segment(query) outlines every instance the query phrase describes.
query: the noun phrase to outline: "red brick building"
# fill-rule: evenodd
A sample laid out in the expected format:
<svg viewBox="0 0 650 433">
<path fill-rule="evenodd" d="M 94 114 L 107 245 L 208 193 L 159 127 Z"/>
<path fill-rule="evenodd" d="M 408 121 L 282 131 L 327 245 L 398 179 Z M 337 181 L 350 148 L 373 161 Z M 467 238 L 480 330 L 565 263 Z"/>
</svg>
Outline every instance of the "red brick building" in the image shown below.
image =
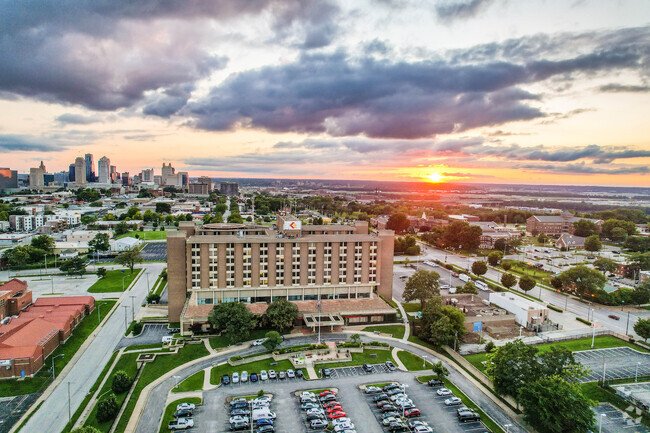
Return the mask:
<svg viewBox="0 0 650 433">
<path fill-rule="evenodd" d="M 576 217 L 569 213 L 566 212 L 561 215 L 536 215 L 532 216 L 527 219 L 527 227 L 526 229 L 528 233 L 543 233 L 549 235 L 554 235 L 558 236 L 564 233 L 574 234 L 575 230 L 574 223 L 582 219 L 585 219 L 592 222 L 597 225 L 599 232 L 603 221 L 600 220 Z"/>
<path fill-rule="evenodd" d="M 32 303 L 32 292 L 27 289 L 27 282 L 14 278 L 0 286 L 0 322 L 7 317 L 16 315 Z"/>
</svg>

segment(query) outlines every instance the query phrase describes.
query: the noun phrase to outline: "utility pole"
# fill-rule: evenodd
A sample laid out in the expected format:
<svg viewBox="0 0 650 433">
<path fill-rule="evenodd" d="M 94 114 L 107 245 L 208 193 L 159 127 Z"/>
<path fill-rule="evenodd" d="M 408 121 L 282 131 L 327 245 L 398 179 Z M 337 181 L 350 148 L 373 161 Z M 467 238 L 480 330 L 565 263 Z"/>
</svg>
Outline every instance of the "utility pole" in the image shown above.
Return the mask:
<svg viewBox="0 0 650 433">
<path fill-rule="evenodd" d="M 125 313 L 124 317 L 125 327 L 125 334 L 128 328 L 127 321 L 127 306 L 123 306 Z"/>
<path fill-rule="evenodd" d="M 68 402 L 68 406 L 69 424 L 71 421 L 71 410 L 70 391 L 70 383 L 68 380 L 67 385 Z"/>
<path fill-rule="evenodd" d="M 135 295 L 130 295 L 132 307 L 132 321 L 134 321 L 134 301 Z"/>
<path fill-rule="evenodd" d="M 628 314 L 626 326 L 626 335 L 628 335 L 629 326 L 630 312 L 629 310 L 628 313 Z"/>
</svg>

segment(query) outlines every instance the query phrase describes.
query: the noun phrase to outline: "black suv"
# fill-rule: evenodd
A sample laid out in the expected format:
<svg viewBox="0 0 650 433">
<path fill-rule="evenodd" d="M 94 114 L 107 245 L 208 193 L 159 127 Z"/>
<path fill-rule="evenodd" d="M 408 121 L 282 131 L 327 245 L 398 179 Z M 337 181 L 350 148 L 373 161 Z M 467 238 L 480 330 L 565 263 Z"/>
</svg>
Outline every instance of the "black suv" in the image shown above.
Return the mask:
<svg viewBox="0 0 650 433">
<path fill-rule="evenodd" d="M 230 384 L 231 380 L 229 375 L 226 374 L 221 377 L 221 382 L 223 385 L 227 385 Z"/>
<path fill-rule="evenodd" d="M 480 416 L 475 412 L 471 410 L 463 409 L 465 410 L 459 409 L 457 412 L 458 420 L 461 422 L 469 422 L 480 421 Z"/>
<path fill-rule="evenodd" d="M 192 410 L 188 409 L 181 409 L 173 414 L 173 417 L 176 418 L 187 418 L 192 417 Z"/>
<path fill-rule="evenodd" d="M 387 400 L 389 399 L 389 396 L 387 394 L 383 393 L 378 395 L 377 395 L 373 397 L 373 401 L 376 402 Z"/>
<path fill-rule="evenodd" d="M 363 370 L 367 372 L 371 372 L 373 371 L 373 367 L 367 363 L 364 363 L 363 366 Z"/>
<path fill-rule="evenodd" d="M 434 387 L 440 386 L 444 386 L 444 382 L 440 380 L 436 379 L 432 379 L 427 382 L 428 385 Z"/>
<path fill-rule="evenodd" d="M 381 389 L 385 392 L 395 389 L 400 388 L 400 386 L 396 384 L 390 384 L 386 385 Z"/>
<path fill-rule="evenodd" d="M 325 368 L 321 370 L 323 378 L 327 378 L 331 376 L 331 370 L 327 368 Z"/>
<path fill-rule="evenodd" d="M 409 426 L 405 424 L 400 422 L 394 422 L 389 425 L 389 431 L 392 432 L 403 432 L 411 430 L 407 427 Z"/>
</svg>

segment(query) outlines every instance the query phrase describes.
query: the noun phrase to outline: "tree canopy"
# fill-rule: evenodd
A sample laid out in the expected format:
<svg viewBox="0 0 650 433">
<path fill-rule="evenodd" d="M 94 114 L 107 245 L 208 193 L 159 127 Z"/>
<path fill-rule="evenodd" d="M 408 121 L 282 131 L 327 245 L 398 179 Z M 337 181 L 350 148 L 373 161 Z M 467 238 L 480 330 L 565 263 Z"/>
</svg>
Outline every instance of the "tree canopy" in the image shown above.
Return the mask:
<svg viewBox="0 0 650 433">
<path fill-rule="evenodd" d="M 213 309 L 209 316 L 209 321 L 214 329 L 218 332 L 222 332 L 228 339 L 231 345 L 248 339 L 251 330 L 254 326 L 256 321 L 254 315 L 250 313 L 243 303 L 233 302 L 217 304 Z"/>
<path fill-rule="evenodd" d="M 298 319 L 300 315 L 297 306 L 284 298 L 277 298 L 269 305 L 264 315 L 264 319 L 268 325 L 279 330 L 279 331 L 284 332 L 293 327 L 294 321 Z"/>
<path fill-rule="evenodd" d="M 390 215 L 386 225 L 386 228 L 394 231 L 399 234 L 407 230 L 410 226 L 406 213 L 398 212 Z"/>
<path fill-rule="evenodd" d="M 487 272 L 488 268 L 486 262 L 484 261 L 477 261 L 472 264 L 472 265 L 471 269 L 474 274 L 479 276 L 483 275 Z"/>
<path fill-rule="evenodd" d="M 564 288 L 573 288 L 578 295 L 582 296 L 591 294 L 597 290 L 603 288 L 607 280 L 605 276 L 599 271 L 583 265 L 579 265 L 571 268 L 563 272 L 558 276 Z"/>
<path fill-rule="evenodd" d="M 407 280 L 403 294 L 403 298 L 408 302 L 415 300 L 420 300 L 422 310 L 427 300 L 439 295 L 439 274 L 433 271 L 419 270 L 412 275 Z"/>
<path fill-rule="evenodd" d="M 464 323 L 465 317 L 463 313 L 455 307 L 447 306 L 443 306 L 440 295 L 428 300 L 422 311 L 422 316 L 418 333 L 419 337 L 439 347 L 444 345 L 453 344 L 456 338 L 461 339 L 465 332 Z"/>
<path fill-rule="evenodd" d="M 487 258 L 489 265 L 493 266 L 497 266 L 503 258 L 504 256 L 502 252 L 500 251 L 493 251 L 488 254 Z"/>
<path fill-rule="evenodd" d="M 501 278 L 501 284 L 504 286 L 509 289 L 510 288 L 514 286 L 517 282 L 517 281 L 516 277 L 512 274 L 508 273 L 504 273 Z"/>
<path fill-rule="evenodd" d="M 574 234 L 581 237 L 586 237 L 590 236 L 599 232 L 598 227 L 595 223 L 586 219 L 581 219 L 573 223 L 575 229 Z"/>
<path fill-rule="evenodd" d="M 647 342 L 648 338 L 650 338 L 650 319 L 639 319 L 635 324 L 633 328 L 635 332 Z"/>
<path fill-rule="evenodd" d="M 118 264 L 129 268 L 132 274 L 134 270 L 135 264 L 143 262 L 143 258 L 138 248 L 135 247 L 122 253 L 115 258 L 115 262 Z"/>
<path fill-rule="evenodd" d="M 585 239 L 584 247 L 586 251 L 594 252 L 599 251 L 602 247 L 602 243 L 598 235 L 595 234 L 590 236 Z"/>
<path fill-rule="evenodd" d="M 48 254 L 52 254 L 54 247 L 54 238 L 46 235 L 39 235 L 31 240 L 31 246 L 38 249 L 42 250 Z"/>
<path fill-rule="evenodd" d="M 88 245 L 90 250 L 94 252 L 99 252 L 108 251 L 110 247 L 109 241 L 109 237 L 107 233 L 97 233 L 93 239 L 89 241 Z"/>
<path fill-rule="evenodd" d="M 527 292 L 533 289 L 536 285 L 536 281 L 532 278 L 529 276 L 524 276 L 520 278 L 519 283 L 519 287 L 525 292 Z"/>
<path fill-rule="evenodd" d="M 265 341 L 263 342 L 263 346 L 268 350 L 272 350 L 274 349 L 282 343 L 283 339 L 281 335 L 276 331 L 270 331 L 265 334 Z"/>
</svg>

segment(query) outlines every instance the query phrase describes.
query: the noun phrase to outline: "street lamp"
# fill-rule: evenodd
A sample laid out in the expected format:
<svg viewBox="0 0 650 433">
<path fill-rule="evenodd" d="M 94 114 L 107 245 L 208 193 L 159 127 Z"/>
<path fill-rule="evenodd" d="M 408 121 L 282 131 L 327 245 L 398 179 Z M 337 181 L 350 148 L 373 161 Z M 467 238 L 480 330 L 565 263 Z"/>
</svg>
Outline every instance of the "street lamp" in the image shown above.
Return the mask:
<svg viewBox="0 0 650 433">
<path fill-rule="evenodd" d="M 426 361 L 427 357 L 425 354 L 423 357 L 423 370 L 426 366 Z"/>
<path fill-rule="evenodd" d="M 506 433 L 509 433 L 509 427 L 513 425 L 509 424 L 505 424 L 504 426 L 506 429 Z"/>
<path fill-rule="evenodd" d="M 601 414 L 599 418 L 599 433 L 602 433 L 602 426 L 603 418 L 606 417 L 606 414 Z"/>
<path fill-rule="evenodd" d="M 637 362 L 635 372 L 635 383 L 637 383 L 638 377 L 638 370 L 640 363 L 641 362 Z"/>
<path fill-rule="evenodd" d="M 125 290 L 124 285 L 124 280 L 127 276 L 128 275 L 124 275 L 122 279 L 122 291 L 124 291 Z"/>
<path fill-rule="evenodd" d="M 595 329 L 596 321 L 594 318 L 592 326 L 593 324 L 592 341 L 591 348 L 594 348 L 595 338 Z"/>
<path fill-rule="evenodd" d="M 52 364 L 53 380 L 54 381 L 56 377 L 55 373 L 55 369 L 54 362 L 55 358 L 62 357 L 66 354 L 58 354 L 60 355 L 53 356 L 51 360 L 52 360 Z"/>
<path fill-rule="evenodd" d="M 178 388 L 179 381 L 181 378 L 181 376 L 179 376 L 176 375 L 172 377 L 175 379 L 175 388 Z"/>
</svg>

